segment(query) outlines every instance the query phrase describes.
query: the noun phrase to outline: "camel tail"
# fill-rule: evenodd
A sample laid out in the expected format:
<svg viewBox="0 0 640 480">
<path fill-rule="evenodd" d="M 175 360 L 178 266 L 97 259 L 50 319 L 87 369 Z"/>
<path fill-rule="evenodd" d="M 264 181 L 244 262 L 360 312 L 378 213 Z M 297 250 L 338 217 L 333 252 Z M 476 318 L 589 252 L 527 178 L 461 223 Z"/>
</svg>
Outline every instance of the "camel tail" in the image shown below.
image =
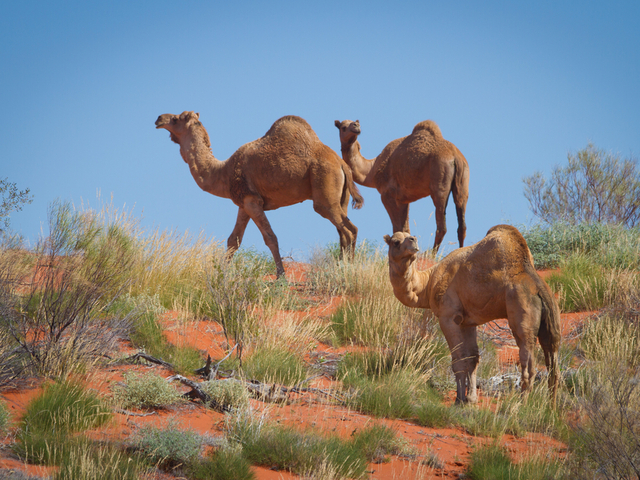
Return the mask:
<svg viewBox="0 0 640 480">
<path fill-rule="evenodd" d="M 346 163 L 342 162 L 342 168 L 346 178 L 345 187 L 343 190 L 343 200 L 345 195 L 351 195 L 352 199 L 352 208 L 356 209 L 360 209 L 364 204 L 364 200 L 360 193 L 358 188 L 353 179 L 352 170 Z"/>
<path fill-rule="evenodd" d="M 452 181 L 451 190 L 456 210 L 458 222 L 458 238 L 460 247 L 464 247 L 464 240 L 466 236 L 466 205 L 468 200 L 469 190 L 469 169 L 467 161 L 460 151 L 456 149 L 456 155 L 454 159 L 454 175 Z"/>
<path fill-rule="evenodd" d="M 544 281 L 536 274 L 537 282 L 541 283 L 538 295 L 541 300 L 542 307 L 540 327 L 538 334 L 538 338 L 544 353 L 545 361 L 549 374 L 548 386 L 551 392 L 554 405 L 555 404 L 559 379 L 558 353 L 561 341 L 560 312 L 558 305 L 554 298 L 552 293 Z"/>
</svg>

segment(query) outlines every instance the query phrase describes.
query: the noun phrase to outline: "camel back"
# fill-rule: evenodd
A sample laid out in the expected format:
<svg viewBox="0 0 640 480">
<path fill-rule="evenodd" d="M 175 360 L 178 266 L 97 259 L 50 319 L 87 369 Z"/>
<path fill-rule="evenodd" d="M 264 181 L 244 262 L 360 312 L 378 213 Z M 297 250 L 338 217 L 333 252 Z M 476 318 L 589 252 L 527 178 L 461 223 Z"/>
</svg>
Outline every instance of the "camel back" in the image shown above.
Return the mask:
<svg viewBox="0 0 640 480">
<path fill-rule="evenodd" d="M 430 120 L 425 120 L 415 125 L 414 130 L 413 128 L 412 134 L 415 134 L 420 131 L 427 131 L 433 136 L 437 138 L 443 138 L 441 131 L 438 125 L 434 121 Z"/>
<path fill-rule="evenodd" d="M 321 143 L 315 132 L 309 124 L 301 117 L 291 115 L 282 117 L 275 121 L 263 138 L 280 137 L 287 138 L 291 138 L 296 141 L 301 141 L 305 143 L 314 144 Z"/>
</svg>

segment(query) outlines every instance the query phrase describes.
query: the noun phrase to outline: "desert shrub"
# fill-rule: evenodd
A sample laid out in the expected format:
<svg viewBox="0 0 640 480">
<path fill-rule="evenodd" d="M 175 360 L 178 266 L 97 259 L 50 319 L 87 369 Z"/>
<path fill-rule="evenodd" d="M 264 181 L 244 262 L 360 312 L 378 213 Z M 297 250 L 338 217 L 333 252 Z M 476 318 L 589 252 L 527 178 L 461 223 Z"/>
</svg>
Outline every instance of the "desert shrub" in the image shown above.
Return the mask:
<svg viewBox="0 0 640 480">
<path fill-rule="evenodd" d="M 285 385 L 294 386 L 303 381 L 306 377 L 306 366 L 302 358 L 294 352 L 284 348 L 280 348 L 269 345 L 264 345 L 254 350 L 244 361 L 243 366 L 243 375 L 248 379 L 257 380 L 266 383 L 275 383 Z"/>
<path fill-rule="evenodd" d="M 63 458 L 69 455 L 70 449 L 75 443 L 83 444 L 87 442 L 80 437 L 70 441 L 71 434 L 100 426 L 109 420 L 111 413 L 96 395 L 84 389 L 78 384 L 67 382 L 55 382 L 47 385 L 41 394 L 31 401 L 20 424 L 14 449 L 21 457 L 32 463 L 60 464 Z"/>
<path fill-rule="evenodd" d="M 399 439 L 395 431 L 390 428 L 383 425 L 373 425 L 365 429 L 357 432 L 353 435 L 352 442 L 357 450 L 363 453 L 369 463 L 380 463 L 388 461 L 388 455 L 396 455 L 401 453 L 405 450 L 406 446 L 403 441 Z"/>
<path fill-rule="evenodd" d="M 219 380 L 205 381 L 199 385 L 205 393 L 211 397 L 216 404 L 228 407 L 239 408 L 244 408 L 248 406 L 249 402 L 249 397 L 247 389 L 243 383 L 234 379 L 227 379 L 223 380 Z"/>
<path fill-rule="evenodd" d="M 152 311 L 148 311 L 136 317 L 130 337 L 134 345 L 144 350 L 151 355 L 171 364 L 175 369 L 177 373 L 185 374 L 190 374 L 195 370 L 201 367 L 203 362 L 201 353 L 194 347 L 187 345 L 174 345 L 169 342 L 164 335 L 156 313 Z"/>
<path fill-rule="evenodd" d="M 457 407 L 450 408 L 444 404 L 441 394 L 431 387 L 427 387 L 424 391 L 423 395 L 419 398 L 414 410 L 414 414 L 416 418 L 416 422 L 420 425 L 432 428 L 442 428 L 454 425 L 456 422 Z"/>
<path fill-rule="evenodd" d="M 355 478 L 359 478 L 365 475 L 367 461 L 363 454 L 350 442 L 344 441 L 336 437 L 326 438 L 318 434 L 308 433 L 300 433 L 291 427 L 277 426 L 270 426 L 263 429 L 258 437 L 254 437 L 251 442 L 243 443 L 243 454 L 252 464 L 273 468 L 288 470 L 294 473 L 306 472 L 323 463 L 329 463 L 343 475 Z"/>
<path fill-rule="evenodd" d="M 564 167 L 555 166 L 548 183 L 540 171 L 531 176 L 524 178 L 525 190 L 524 194 L 529 202 L 533 213 L 547 223 L 562 221 L 572 224 L 589 223 L 598 223 L 621 224 L 632 228 L 640 223 L 640 171 L 635 158 L 621 158 L 619 154 L 607 153 L 590 143 L 586 148 L 568 156 L 568 165 Z"/>
<path fill-rule="evenodd" d="M 255 476 L 250 467 L 250 463 L 243 457 L 241 449 L 218 449 L 211 451 L 205 459 L 193 461 L 188 465 L 187 470 L 188 478 L 196 480 L 254 480 Z"/>
<path fill-rule="evenodd" d="M 4 433 L 8 430 L 10 418 L 10 414 L 5 402 L 0 399 L 0 434 Z"/>
<path fill-rule="evenodd" d="M 63 376 L 82 366 L 88 361 L 114 350 L 118 339 L 124 335 L 130 324 L 130 317 L 115 314 L 105 315 L 111 304 L 123 293 L 128 281 L 135 251 L 134 242 L 118 224 L 103 223 L 96 213 L 91 211 L 75 212 L 69 203 L 54 202 L 49 211 L 49 236 L 38 244 L 33 253 L 35 260 L 30 279 L 18 291 L 16 280 L 25 281 L 20 277 L 3 276 L 0 284 L 1 314 L 0 329 L 8 333 L 22 354 L 28 372 L 51 376 Z"/>
<path fill-rule="evenodd" d="M 170 424 L 164 429 L 149 425 L 142 427 L 135 435 L 133 442 L 133 446 L 143 454 L 147 456 L 152 463 L 163 469 L 170 469 L 180 465 L 184 465 L 196 459 L 200 452 L 203 442 L 201 437 L 196 433 L 191 431 L 178 429 L 176 425 Z"/>
<path fill-rule="evenodd" d="M 24 204 L 30 204 L 33 198 L 29 193 L 30 191 L 28 187 L 24 190 L 19 190 L 14 182 L 9 182 L 8 177 L 0 180 L 0 233 L 2 233 L 10 227 L 10 213 L 13 211 L 21 211 Z"/>
<path fill-rule="evenodd" d="M 162 377 L 156 374 L 141 374 L 127 372 L 123 373 L 124 383 L 115 385 L 113 390 L 114 392 L 114 401 L 122 408 L 164 408 L 185 402 L 184 397 Z"/>
<path fill-rule="evenodd" d="M 586 255 L 595 259 L 601 266 L 609 268 L 638 268 L 640 261 L 638 254 L 640 250 L 640 228 L 625 228 L 621 226 L 596 223 L 572 225 L 558 222 L 547 225 L 535 225 L 531 227 L 519 226 L 520 230 L 525 238 L 534 258 L 536 268 L 558 268 L 567 257 L 576 254 Z"/>
</svg>

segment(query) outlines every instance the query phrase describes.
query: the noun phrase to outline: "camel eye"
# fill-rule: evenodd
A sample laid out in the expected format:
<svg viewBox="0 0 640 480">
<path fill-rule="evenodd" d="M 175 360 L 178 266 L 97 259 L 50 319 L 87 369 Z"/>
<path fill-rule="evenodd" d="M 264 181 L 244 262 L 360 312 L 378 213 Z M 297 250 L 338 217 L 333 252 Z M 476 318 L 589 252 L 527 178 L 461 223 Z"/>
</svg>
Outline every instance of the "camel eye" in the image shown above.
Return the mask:
<svg viewBox="0 0 640 480">
<path fill-rule="evenodd" d="M 343 127 L 341 128 L 343 132 L 344 131 L 346 130 L 346 127 Z"/>
</svg>

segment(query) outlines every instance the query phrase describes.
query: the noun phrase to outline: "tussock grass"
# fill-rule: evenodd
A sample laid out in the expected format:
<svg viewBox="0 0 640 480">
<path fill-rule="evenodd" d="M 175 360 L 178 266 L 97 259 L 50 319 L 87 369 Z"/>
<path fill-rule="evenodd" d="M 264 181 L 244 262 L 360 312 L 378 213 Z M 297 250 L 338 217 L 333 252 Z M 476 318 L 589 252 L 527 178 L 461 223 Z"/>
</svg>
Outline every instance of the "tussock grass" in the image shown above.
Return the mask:
<svg viewBox="0 0 640 480">
<path fill-rule="evenodd" d="M 5 402 L 0 399 L 0 434 L 4 434 L 8 430 L 9 426 L 10 418 L 10 413 L 8 408 Z"/>
<path fill-rule="evenodd" d="M 80 437 L 72 437 L 73 432 L 81 432 L 102 425 L 111 418 L 111 413 L 98 397 L 77 384 L 68 382 L 56 382 L 46 386 L 41 394 L 30 402 L 18 430 L 17 441 L 13 447 L 15 452 L 22 458 L 31 463 L 54 465 L 61 465 L 69 456 L 71 451 L 76 445 L 85 445 L 88 441 Z"/>
<path fill-rule="evenodd" d="M 381 292 L 391 292 L 389 283 L 381 280 L 388 278 L 387 254 L 380 248 L 362 241 L 356 248 L 353 261 L 339 260 L 334 249 L 316 249 L 313 253 L 310 260 L 311 268 L 307 275 L 307 281 L 309 289 L 314 292 L 331 296 L 339 295 L 352 296 L 366 296 Z"/>
<path fill-rule="evenodd" d="M 470 464 L 466 472 L 468 478 L 476 480 L 546 480 L 552 478 L 558 478 L 562 471 L 562 464 L 556 461 L 552 461 L 536 456 L 521 461 L 516 464 L 510 458 L 505 448 L 497 443 L 492 443 L 477 448 L 473 451 Z"/>
<path fill-rule="evenodd" d="M 278 384 L 290 386 L 294 386 L 302 382 L 307 376 L 307 369 L 303 359 L 298 355 L 286 349 L 276 348 L 270 345 L 265 345 L 255 350 L 247 357 L 243 363 L 243 375 L 248 379 L 257 380 L 264 383 Z"/>
<path fill-rule="evenodd" d="M 156 374 L 152 373 L 141 374 L 137 373 L 125 372 L 123 375 L 124 379 L 124 383 L 115 385 L 113 390 L 115 403 L 124 409 L 133 408 L 142 409 L 167 408 L 174 405 L 178 405 L 186 401 L 180 393 L 162 377 Z"/>
<path fill-rule="evenodd" d="M 221 380 L 214 380 L 202 382 L 200 386 L 205 393 L 211 397 L 216 404 L 234 408 L 247 408 L 249 404 L 249 395 L 247 390 L 243 383 L 235 379 L 225 379 Z"/>
<path fill-rule="evenodd" d="M 188 465 L 187 469 L 188 478 L 196 480 L 254 480 L 255 476 L 250 468 L 250 464 L 242 455 L 241 449 L 219 449 L 211 451 L 209 455 L 204 459 L 192 462 Z"/>
<path fill-rule="evenodd" d="M 53 480 L 137 480 L 146 466 L 140 458 L 129 455 L 112 445 L 103 445 L 95 443 L 82 444 L 74 443 L 67 456 L 65 456 L 59 470 L 54 476 Z"/>
</svg>

